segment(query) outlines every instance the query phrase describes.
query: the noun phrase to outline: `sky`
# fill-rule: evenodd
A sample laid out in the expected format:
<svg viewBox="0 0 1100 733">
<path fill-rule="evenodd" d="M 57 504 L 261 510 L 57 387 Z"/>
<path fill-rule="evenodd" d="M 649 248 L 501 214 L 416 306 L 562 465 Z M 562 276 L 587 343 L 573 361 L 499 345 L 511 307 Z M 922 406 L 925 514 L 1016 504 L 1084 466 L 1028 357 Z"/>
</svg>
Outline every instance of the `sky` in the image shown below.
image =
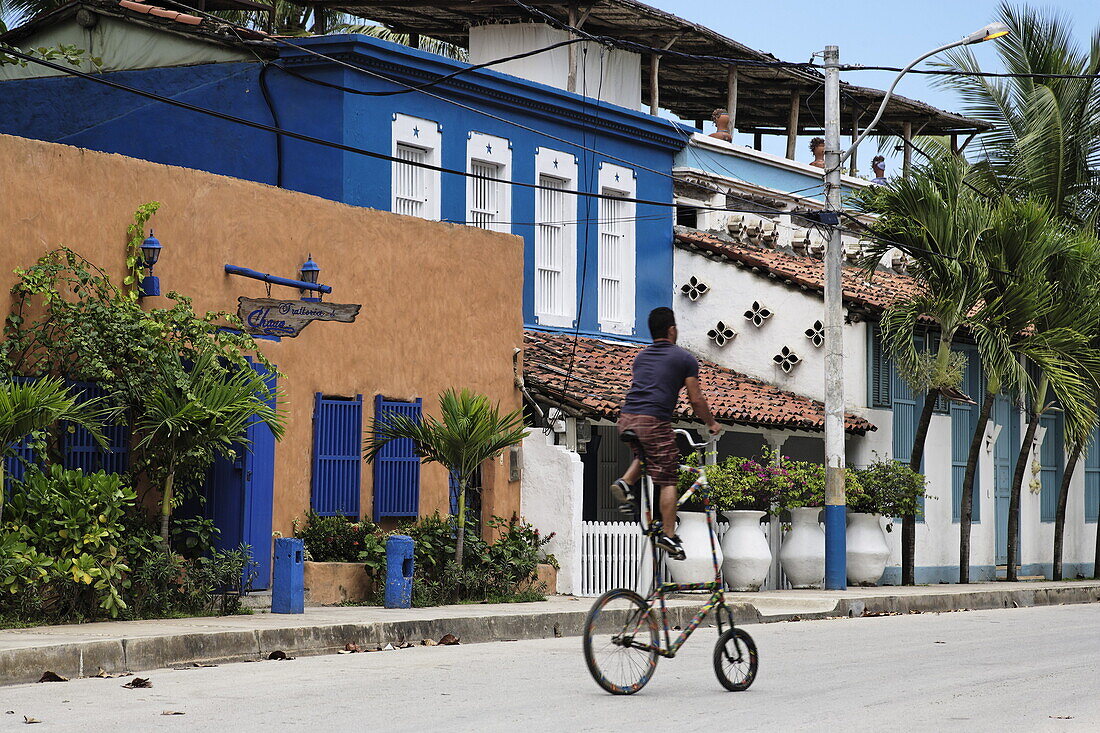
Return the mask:
<svg viewBox="0 0 1100 733">
<path fill-rule="evenodd" d="M 654 6 L 710 28 L 745 45 L 788 61 L 805 61 L 829 44 L 839 46 L 841 62 L 901 67 L 931 49 L 972 32 L 995 19 L 999 0 L 921 0 L 912 3 L 893 0 L 780 0 L 768 4 L 742 0 L 642 0 Z M 1070 20 L 1082 47 L 1100 23 L 1100 2 L 1096 0 L 1059 0 L 1052 2 L 1036 2 L 1031 5 L 1060 12 Z M 934 88 L 929 82 L 932 77 L 909 75 L 899 84 L 898 93 L 950 111 L 961 111 L 953 92 Z M 886 89 L 895 75 L 891 72 L 843 72 L 841 79 L 858 85 Z M 984 69 L 999 69 L 991 43 L 972 46 Z M 770 136 L 765 137 L 765 150 L 781 155 L 785 154 L 785 140 Z M 810 156 L 804 142 L 799 142 L 799 159 Z"/>
</svg>

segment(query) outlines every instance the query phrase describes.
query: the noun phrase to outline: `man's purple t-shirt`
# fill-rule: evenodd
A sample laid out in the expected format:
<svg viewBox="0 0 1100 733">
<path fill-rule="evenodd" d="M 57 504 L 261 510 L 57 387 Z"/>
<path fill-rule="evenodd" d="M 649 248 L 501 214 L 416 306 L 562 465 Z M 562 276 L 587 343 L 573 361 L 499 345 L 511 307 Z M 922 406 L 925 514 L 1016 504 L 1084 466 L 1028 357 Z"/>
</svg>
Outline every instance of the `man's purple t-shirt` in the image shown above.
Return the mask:
<svg viewBox="0 0 1100 733">
<path fill-rule="evenodd" d="M 698 376 L 698 361 L 689 352 L 668 341 L 657 341 L 637 354 L 632 367 L 633 380 L 622 407 L 622 413 L 647 415 L 666 420 L 671 420 L 677 403 L 679 394 L 687 378 Z"/>
</svg>

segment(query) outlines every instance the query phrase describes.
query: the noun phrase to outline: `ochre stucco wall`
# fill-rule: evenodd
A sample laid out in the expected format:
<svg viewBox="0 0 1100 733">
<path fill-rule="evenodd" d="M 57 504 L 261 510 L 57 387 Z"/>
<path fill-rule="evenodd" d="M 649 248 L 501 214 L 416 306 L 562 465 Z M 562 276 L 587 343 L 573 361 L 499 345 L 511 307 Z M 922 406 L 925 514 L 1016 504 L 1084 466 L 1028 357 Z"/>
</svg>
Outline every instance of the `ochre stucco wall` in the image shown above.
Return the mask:
<svg viewBox="0 0 1100 733">
<path fill-rule="evenodd" d="M 264 297 L 264 283 L 223 273 L 227 263 L 294 278 L 308 254 L 322 267 L 320 281 L 334 288 L 326 301 L 363 304 L 355 324 L 313 322 L 298 338 L 257 343 L 282 372 L 288 415 L 287 433 L 276 449 L 274 529 L 285 533 L 309 507 L 313 394 L 364 396 L 364 428 L 373 415 L 373 397 L 378 394 L 397 399 L 424 398 L 425 413 L 438 413 L 437 394 L 447 387 L 467 387 L 487 395 L 506 412 L 521 406 L 513 378 L 513 350 L 522 346 L 521 294 L 523 246 L 521 238 L 354 207 L 265 185 L 65 146 L 0 135 L 0 313 L 9 312 L 13 268 L 30 265 L 45 251 L 63 243 L 122 279 L 127 226 L 139 204 L 155 200 L 163 204 L 150 223 L 164 248 L 156 270 L 164 291 L 177 290 L 194 298 L 195 310 L 236 310 L 238 296 Z M 484 513 L 506 516 L 519 511 L 519 484 L 509 481 L 504 460 L 485 470 Z M 421 514 L 448 510 L 446 473 L 429 465 L 422 470 Z M 372 513 L 371 467 L 363 466 L 361 512 L 368 518 Z M 272 297 L 297 298 L 297 291 L 273 285 Z M 152 297 L 149 306 L 167 301 Z"/>
</svg>

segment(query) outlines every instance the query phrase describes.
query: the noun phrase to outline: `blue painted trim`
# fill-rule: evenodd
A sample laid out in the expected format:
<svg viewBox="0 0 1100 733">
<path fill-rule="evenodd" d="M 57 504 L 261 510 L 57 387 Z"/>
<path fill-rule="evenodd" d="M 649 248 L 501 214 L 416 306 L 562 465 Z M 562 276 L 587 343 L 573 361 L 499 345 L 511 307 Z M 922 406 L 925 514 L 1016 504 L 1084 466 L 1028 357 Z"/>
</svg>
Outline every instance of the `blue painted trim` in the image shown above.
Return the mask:
<svg viewBox="0 0 1100 733">
<path fill-rule="evenodd" d="M 915 582 L 920 585 L 929 584 L 953 584 L 958 582 L 958 566 L 919 566 L 915 568 Z M 1063 578 L 1093 577 L 1093 563 L 1063 563 Z M 971 582 L 984 582 L 997 580 L 997 567 L 993 565 L 972 565 L 970 569 Z M 1020 566 L 1019 576 L 1042 576 L 1049 579 L 1052 574 L 1052 563 L 1033 563 Z M 887 567 L 880 581 L 880 585 L 900 585 L 902 569 L 898 566 Z"/>
<path fill-rule="evenodd" d="M 843 590 L 847 588 L 846 558 L 846 505 L 826 505 L 824 509 L 825 531 L 825 588 L 831 590 Z"/>
<path fill-rule="evenodd" d="M 281 342 L 283 338 L 277 336 L 258 334 L 245 334 L 241 330 L 227 327 L 220 327 L 216 330 L 220 332 L 230 333 L 240 335 L 249 335 L 255 340 L 266 340 L 276 342 Z"/>
</svg>

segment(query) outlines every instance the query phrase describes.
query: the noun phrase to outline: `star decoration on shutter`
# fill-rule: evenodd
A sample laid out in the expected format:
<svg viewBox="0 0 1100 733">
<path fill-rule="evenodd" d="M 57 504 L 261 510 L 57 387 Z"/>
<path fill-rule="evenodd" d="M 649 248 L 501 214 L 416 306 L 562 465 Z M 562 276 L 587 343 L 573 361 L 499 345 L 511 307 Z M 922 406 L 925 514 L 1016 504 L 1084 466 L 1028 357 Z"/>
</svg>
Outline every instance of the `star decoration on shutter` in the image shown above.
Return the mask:
<svg viewBox="0 0 1100 733">
<path fill-rule="evenodd" d="M 617 182 L 621 181 L 620 180 L 620 174 L 616 173 L 614 177 L 614 180 Z"/>
<path fill-rule="evenodd" d="M 708 338 L 712 340 L 718 347 L 722 347 L 734 339 L 737 335 L 736 331 L 729 327 L 720 320 L 714 328 L 707 332 Z"/>
<path fill-rule="evenodd" d="M 414 137 L 419 137 L 419 131 L 418 127 L 414 127 L 412 130 Z"/>
<path fill-rule="evenodd" d="M 754 301 L 751 308 L 744 313 L 744 317 L 751 322 L 759 329 L 773 314 L 769 309 L 761 305 L 758 301 Z"/>
<path fill-rule="evenodd" d="M 801 361 L 800 357 L 788 348 L 784 346 L 779 354 L 773 355 L 773 360 L 785 373 L 789 374 Z"/>
<path fill-rule="evenodd" d="M 685 295 L 693 302 L 697 300 L 704 295 L 710 290 L 709 286 L 698 280 L 695 276 L 691 276 L 688 282 L 681 286 L 681 292 Z"/>
<path fill-rule="evenodd" d="M 806 336 L 816 348 L 820 348 L 824 342 L 824 329 L 822 321 L 818 320 L 814 322 L 813 326 L 805 331 Z"/>
<path fill-rule="evenodd" d="M 492 148 L 491 143 L 487 143 L 486 148 L 486 152 L 489 154 L 493 153 L 492 152 Z"/>
<path fill-rule="evenodd" d="M 559 165 L 559 161 L 556 159 L 554 159 L 553 162 L 553 166 L 556 170 L 557 169 Z"/>
</svg>

